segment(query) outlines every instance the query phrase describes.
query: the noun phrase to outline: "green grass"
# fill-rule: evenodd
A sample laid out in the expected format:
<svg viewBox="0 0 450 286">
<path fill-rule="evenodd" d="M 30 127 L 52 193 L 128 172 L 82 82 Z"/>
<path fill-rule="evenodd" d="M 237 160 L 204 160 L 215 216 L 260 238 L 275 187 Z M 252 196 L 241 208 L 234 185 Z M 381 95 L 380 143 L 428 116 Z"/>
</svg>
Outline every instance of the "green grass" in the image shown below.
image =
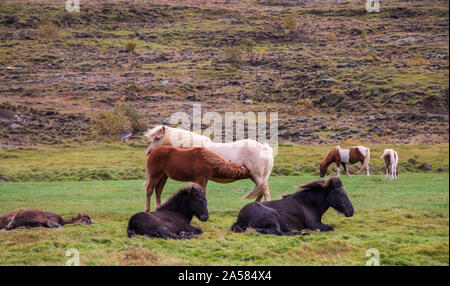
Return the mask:
<svg viewBox="0 0 450 286">
<path fill-rule="evenodd" d="M 144 167 L 146 144 L 107 144 L 95 145 L 90 143 L 83 145 L 58 145 L 52 146 L 40 145 L 35 147 L 13 148 L 0 147 L 0 180 L 15 181 L 67 181 L 118 180 L 141 179 L 145 178 Z M 418 168 L 422 162 L 430 162 L 433 166 L 432 172 L 437 172 L 438 167 L 443 167 L 448 173 L 449 161 L 449 144 L 428 145 L 424 144 L 411 145 L 404 144 L 400 145 L 365 145 L 371 148 L 371 156 L 370 165 L 372 174 L 384 174 L 384 160 L 379 158 L 385 148 L 393 148 L 399 153 L 399 174 L 414 172 L 424 172 Z M 318 167 L 323 158 L 335 145 L 316 145 L 312 146 L 283 144 L 280 143 L 276 157 L 273 175 L 294 175 L 311 174 L 318 175 Z M 359 168 L 360 164 L 350 167 L 350 173 Z M 329 169 L 329 174 L 335 174 L 334 167 Z M 410 163 L 408 159 L 413 159 L 418 163 Z M 357 145 L 355 144 L 340 145 L 346 147 Z"/>
<path fill-rule="evenodd" d="M 87 212 L 95 222 L 93 226 L 71 225 L 58 229 L 45 229 L 15 230 L 0 233 L 0 265 L 64 265 L 66 260 L 65 253 L 70 247 L 80 250 L 80 265 L 365 265 L 365 251 L 370 248 L 378 248 L 382 265 L 449 265 L 449 202 L 448 173 L 440 174 L 402 174 L 398 181 L 385 181 L 381 175 L 368 177 L 362 176 L 343 177 L 344 186 L 355 208 L 355 216 L 347 218 L 331 209 L 325 215 L 323 221 L 336 227 L 334 232 L 322 233 L 311 232 L 310 236 L 285 237 L 261 235 L 252 231 L 242 234 L 232 233 L 229 229 L 241 207 L 250 201 L 242 201 L 241 197 L 253 186 L 249 180 L 226 184 L 209 183 L 207 196 L 210 213 L 210 221 L 203 223 L 194 218 L 193 224 L 203 228 L 204 234 L 197 239 L 184 241 L 139 238 L 129 239 L 125 236 L 128 217 L 144 208 L 144 192 L 142 188 L 143 180 L 78 182 L 25 182 L 0 184 L 0 213 L 23 208 L 36 208 L 59 213 L 65 217 L 70 217 L 80 212 Z M 292 177 L 270 177 L 272 199 L 278 199 L 284 194 L 295 191 L 295 186 L 317 178 L 309 175 Z M 169 180 L 163 193 L 163 201 L 184 184 Z M 152 210 L 155 205 L 152 197 Z"/>
</svg>

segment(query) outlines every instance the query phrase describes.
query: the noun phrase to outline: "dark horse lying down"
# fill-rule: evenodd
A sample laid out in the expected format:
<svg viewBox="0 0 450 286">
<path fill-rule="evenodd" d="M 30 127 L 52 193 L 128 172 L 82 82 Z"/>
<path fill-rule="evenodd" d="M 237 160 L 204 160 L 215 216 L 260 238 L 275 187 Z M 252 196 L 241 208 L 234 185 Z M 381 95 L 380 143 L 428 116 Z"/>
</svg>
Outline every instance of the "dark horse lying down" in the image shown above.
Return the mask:
<svg viewBox="0 0 450 286">
<path fill-rule="evenodd" d="M 130 218 L 127 231 L 127 235 L 131 238 L 137 234 L 151 237 L 180 239 L 185 238 L 192 238 L 194 235 L 203 233 L 202 229 L 191 226 L 190 223 L 194 215 L 202 221 L 207 221 L 209 217 L 207 206 L 207 200 L 203 194 L 202 189 L 199 184 L 192 184 L 188 187 L 181 189 L 166 202 L 159 207 L 155 212 L 141 212 L 134 215 Z"/>
<path fill-rule="evenodd" d="M 307 229 L 319 231 L 332 231 L 334 227 L 321 223 L 321 218 L 330 206 L 349 217 L 354 214 L 354 208 L 347 195 L 339 178 L 332 177 L 327 180 L 317 180 L 300 186 L 301 190 L 293 194 L 283 196 L 283 199 L 266 202 L 262 203 L 256 202 L 248 204 L 242 208 L 236 221 L 230 229 L 234 232 L 244 232 L 249 227 L 254 228 L 258 233 L 283 235 L 304 234 L 301 232 L 291 232 L 294 231 L 301 231 Z"/>
<path fill-rule="evenodd" d="M 64 219 L 56 213 L 46 212 L 38 210 L 30 209 L 24 210 L 19 210 L 8 213 L 0 216 L 0 229 L 4 229 L 9 230 L 17 228 L 25 228 L 42 227 L 55 228 L 63 226 L 67 224 L 71 224 L 78 223 L 86 225 L 93 224 L 89 216 L 85 214 L 80 213 L 77 217 L 67 220 Z"/>
</svg>

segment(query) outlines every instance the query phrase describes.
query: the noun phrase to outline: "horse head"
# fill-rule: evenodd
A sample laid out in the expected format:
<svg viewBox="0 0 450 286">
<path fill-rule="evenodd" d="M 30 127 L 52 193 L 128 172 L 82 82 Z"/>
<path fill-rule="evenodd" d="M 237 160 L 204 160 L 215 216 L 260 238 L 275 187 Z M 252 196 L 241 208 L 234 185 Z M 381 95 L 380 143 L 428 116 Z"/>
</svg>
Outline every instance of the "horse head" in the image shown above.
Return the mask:
<svg viewBox="0 0 450 286">
<path fill-rule="evenodd" d="M 334 162 L 336 162 L 336 156 L 338 156 L 338 151 L 339 153 L 340 146 L 337 146 L 331 150 L 325 157 L 322 162 L 320 166 L 320 177 L 324 177 L 327 173 L 328 169 L 328 166 Z"/>
<path fill-rule="evenodd" d="M 79 223 L 85 225 L 89 225 L 93 224 L 92 220 L 91 219 L 88 215 L 83 213 L 79 213 L 78 216 L 78 217 L 72 219 L 77 223 Z"/>
<path fill-rule="evenodd" d="M 323 161 L 322 162 L 320 166 L 320 177 L 324 177 L 327 173 L 328 169 L 328 166 L 325 160 Z"/>
<path fill-rule="evenodd" d="M 341 181 L 338 177 L 332 177 L 324 182 L 323 187 L 329 189 L 328 196 L 327 194 L 326 198 L 330 206 L 342 213 L 347 217 L 353 216 L 354 212 L 354 207 L 349 199 Z"/>
<path fill-rule="evenodd" d="M 194 215 L 201 221 L 207 221 L 209 218 L 209 214 L 207 206 L 207 200 L 203 193 L 202 188 L 199 184 L 191 183 L 189 193 L 191 198 L 189 204 L 190 207 Z"/>
<path fill-rule="evenodd" d="M 146 155 L 148 156 L 154 149 L 162 144 L 164 137 L 166 134 L 166 127 L 163 125 L 159 125 L 151 129 L 147 130 L 144 134 L 149 140 L 150 144 L 147 150 Z"/>
</svg>

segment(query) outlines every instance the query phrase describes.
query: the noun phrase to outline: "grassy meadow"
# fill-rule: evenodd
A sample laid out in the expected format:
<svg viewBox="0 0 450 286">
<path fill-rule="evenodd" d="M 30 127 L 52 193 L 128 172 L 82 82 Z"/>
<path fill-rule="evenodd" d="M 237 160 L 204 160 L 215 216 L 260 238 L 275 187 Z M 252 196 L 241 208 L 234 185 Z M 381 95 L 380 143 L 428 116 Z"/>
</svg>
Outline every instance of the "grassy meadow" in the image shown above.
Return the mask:
<svg viewBox="0 0 450 286">
<path fill-rule="evenodd" d="M 144 209 L 143 179 L 130 179 L 133 171 L 141 169 L 145 147 L 128 145 L 88 145 L 77 148 L 70 146 L 53 148 L 45 147 L 17 150 L 3 149 L 0 154 L 0 169 L 3 176 L 12 176 L 19 181 L 21 174 L 45 173 L 51 176 L 67 173 L 69 181 L 56 177 L 55 181 L 39 181 L 37 177 L 29 181 L 27 176 L 23 182 L 0 182 L 0 214 L 23 208 L 35 208 L 59 213 L 64 217 L 72 217 L 82 211 L 90 215 L 94 222 L 93 226 L 69 225 L 60 229 L 40 229 L 0 231 L 0 265 L 64 265 L 68 257 L 64 256 L 69 248 L 75 248 L 80 251 L 80 265 L 365 265 L 367 248 L 375 248 L 380 251 L 380 265 L 449 265 L 449 172 L 435 172 L 435 166 L 448 166 L 448 145 L 413 145 L 395 146 L 403 163 L 409 157 L 432 163 L 434 168 L 429 173 L 409 172 L 401 164 L 399 181 L 384 180 L 381 170 L 370 177 L 356 175 L 341 178 L 355 208 L 355 215 L 348 219 L 331 208 L 325 215 L 323 221 L 336 227 L 334 232 L 324 233 L 311 232 L 309 236 L 282 237 L 261 235 L 252 231 L 242 234 L 232 233 L 229 229 L 242 206 L 249 202 L 240 198 L 253 187 L 251 181 L 245 180 L 229 184 L 209 183 L 207 193 L 210 221 L 203 223 L 195 218 L 192 224 L 202 227 L 205 233 L 197 239 L 182 241 L 143 238 L 127 239 L 126 228 L 129 216 Z M 330 146 L 320 146 L 313 152 L 313 147 L 282 145 L 276 158 L 276 167 L 289 166 L 297 162 L 313 165 Z M 295 186 L 316 179 L 318 175 L 299 172 L 297 176 L 273 175 L 270 180 L 272 198 L 277 199 L 296 190 Z M 169 180 L 163 193 L 163 200 L 186 184 Z M 111 178 L 89 178 L 85 180 L 75 177 L 84 172 L 88 173 L 93 171 L 111 173 Z M 378 154 L 385 146 L 372 146 L 372 165 L 382 164 Z M 114 177 L 130 175 L 128 179 Z M 119 174 L 128 169 L 130 173 Z M 152 210 L 155 205 L 152 197 Z"/>
<path fill-rule="evenodd" d="M 118 144 L 99 144 L 88 143 L 81 145 L 68 144 L 64 145 L 41 145 L 17 148 L 0 147 L 0 181 L 77 181 L 145 179 L 144 163 L 147 144 L 140 143 Z M 385 173 L 384 160 L 379 158 L 383 152 L 384 148 L 394 148 L 399 154 L 399 173 L 410 172 L 448 172 L 449 164 L 449 144 L 401 144 L 395 145 L 363 144 L 371 149 L 371 156 L 370 165 L 372 174 L 381 174 Z M 296 145 L 280 143 L 276 151 L 275 163 L 272 176 L 319 175 L 318 168 L 322 159 L 335 145 L 326 144 L 316 145 Z M 432 164 L 432 169 L 427 171 L 421 169 L 421 164 L 425 162 Z M 350 166 L 350 171 L 359 170 L 360 164 Z M 329 169 L 328 174 L 335 174 L 334 165 Z M 346 147 L 357 145 L 361 143 L 340 145 Z"/>
</svg>

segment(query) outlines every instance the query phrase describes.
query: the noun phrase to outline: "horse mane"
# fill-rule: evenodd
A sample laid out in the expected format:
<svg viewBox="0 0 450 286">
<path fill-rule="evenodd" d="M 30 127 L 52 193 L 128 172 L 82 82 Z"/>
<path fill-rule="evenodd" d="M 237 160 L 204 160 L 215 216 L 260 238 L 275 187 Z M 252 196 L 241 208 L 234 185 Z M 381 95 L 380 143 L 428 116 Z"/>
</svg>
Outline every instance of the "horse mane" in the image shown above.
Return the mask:
<svg viewBox="0 0 450 286">
<path fill-rule="evenodd" d="M 167 210 L 171 211 L 180 212 L 191 218 L 192 218 L 192 213 L 187 213 L 190 209 L 187 204 L 189 202 L 185 199 L 188 197 L 192 198 L 200 195 L 203 196 L 201 189 L 201 187 L 196 184 L 191 184 L 190 186 L 186 187 L 180 189 L 174 194 L 164 203 L 156 211 L 163 210 Z"/>
<path fill-rule="evenodd" d="M 241 179 L 250 177 L 249 170 L 242 166 L 238 164 L 233 162 L 228 162 L 215 153 L 205 148 L 198 148 L 201 157 L 211 165 L 216 173 L 214 177 L 220 178 L 224 178 Z M 236 164 L 236 166 L 232 165 Z"/>
<path fill-rule="evenodd" d="M 174 128 L 163 125 L 158 125 L 153 128 L 146 131 L 143 135 L 152 140 L 157 134 L 161 128 L 165 127 L 164 136 L 160 139 L 162 139 L 161 144 L 164 145 L 171 145 L 177 147 L 190 147 L 197 144 L 194 143 L 201 143 L 205 141 L 209 144 L 211 142 L 210 138 L 190 131 L 179 128 Z M 177 142 L 170 142 L 174 139 Z"/>
<path fill-rule="evenodd" d="M 327 188 L 331 185 L 340 186 L 342 185 L 342 181 L 337 177 L 334 177 L 334 176 L 324 180 L 322 180 L 318 179 L 306 184 L 303 184 L 298 187 L 302 189 L 303 190 L 310 190 L 323 189 Z"/>
<path fill-rule="evenodd" d="M 299 190 L 296 192 L 292 194 L 284 195 L 283 198 L 294 197 L 298 197 L 308 193 L 321 191 L 328 188 L 331 185 L 338 186 L 342 186 L 342 181 L 337 177 L 331 177 L 326 180 L 324 180 L 318 179 L 308 183 L 298 186 Z"/>
<path fill-rule="evenodd" d="M 333 162 L 333 156 L 336 154 L 334 153 L 340 149 L 340 146 L 336 146 L 336 147 L 329 151 L 325 157 L 324 158 L 321 164 L 321 168 L 324 164 L 324 163 L 328 164 L 327 166 Z"/>
</svg>

